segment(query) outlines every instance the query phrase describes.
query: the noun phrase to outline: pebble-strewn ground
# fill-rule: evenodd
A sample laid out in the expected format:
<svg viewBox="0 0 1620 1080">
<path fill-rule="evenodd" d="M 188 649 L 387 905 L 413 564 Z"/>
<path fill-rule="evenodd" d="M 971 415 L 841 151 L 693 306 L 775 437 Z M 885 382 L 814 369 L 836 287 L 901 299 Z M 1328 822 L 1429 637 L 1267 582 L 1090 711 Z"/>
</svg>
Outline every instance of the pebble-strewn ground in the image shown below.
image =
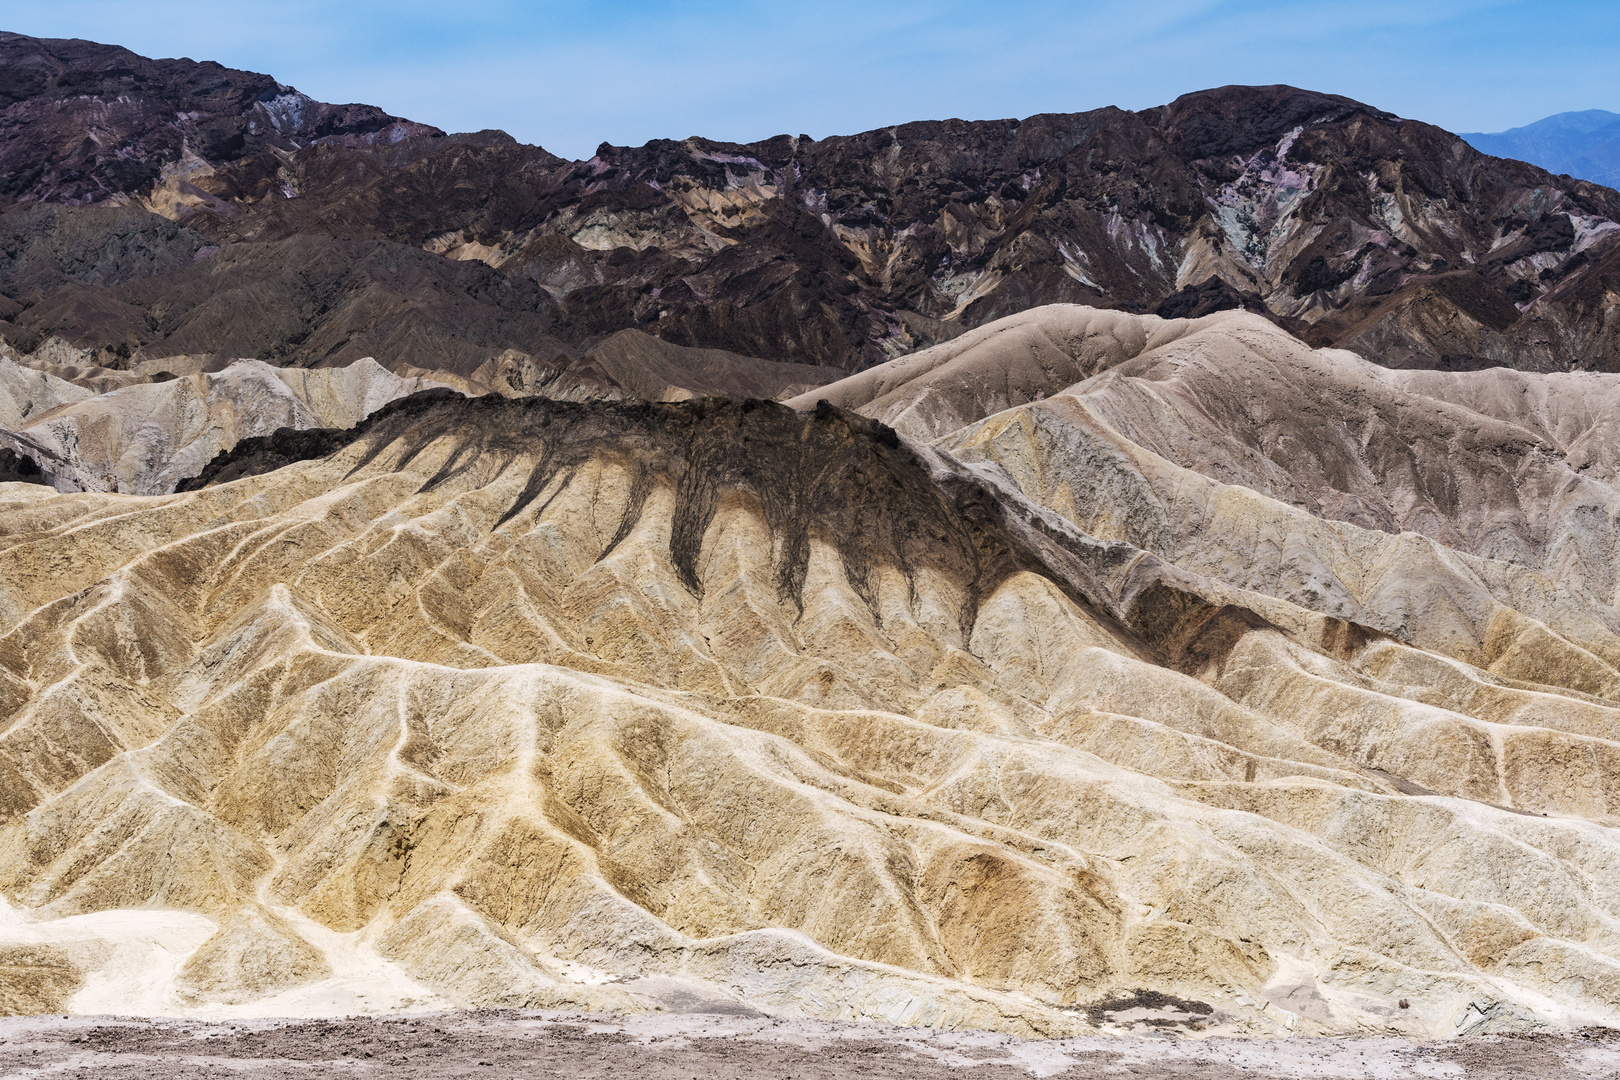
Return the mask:
<svg viewBox="0 0 1620 1080">
<path fill-rule="evenodd" d="M 1620 1030 L 1594 1030 L 1557 1036 L 1481 1037 L 1422 1043 L 1395 1039 L 1250 1039 L 1086 1038 L 1044 1041 L 1015 1039 L 991 1033 L 943 1033 L 882 1026 L 705 1015 L 683 1015 L 604 1020 L 572 1014 L 486 1011 L 409 1017 L 221 1023 L 46 1017 L 0 1020 L 0 1076 L 188 1079 L 225 1076 L 247 1080 L 275 1077 L 534 1078 L 677 1080 L 899 1078 L 910 1080 L 1024 1080 L 1028 1078 L 1324 1078 L 1535 1078 L 1540 1079 L 1620 1077 Z"/>
</svg>

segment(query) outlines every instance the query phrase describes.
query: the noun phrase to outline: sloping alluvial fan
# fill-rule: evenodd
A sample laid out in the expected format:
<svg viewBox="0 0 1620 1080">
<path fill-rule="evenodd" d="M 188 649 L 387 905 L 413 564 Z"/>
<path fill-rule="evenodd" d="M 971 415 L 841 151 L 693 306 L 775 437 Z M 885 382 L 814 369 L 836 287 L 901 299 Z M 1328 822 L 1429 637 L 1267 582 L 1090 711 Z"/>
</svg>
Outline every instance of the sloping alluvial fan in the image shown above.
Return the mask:
<svg viewBox="0 0 1620 1080">
<path fill-rule="evenodd" d="M 1482 154 L 1452 133 L 1340 97 L 1280 86 L 1218 88 L 1137 113 L 1112 107 L 1014 120 L 917 122 L 820 140 L 786 135 L 744 145 L 697 138 L 600 149 L 588 161 L 568 161 L 497 131 L 449 135 L 363 105 L 323 105 L 265 75 L 184 60 L 150 60 L 111 46 L 0 34 L 0 336 L 24 353 L 71 346 L 116 369 L 176 355 L 215 353 L 293 366 L 333 366 L 370 355 L 395 372 L 406 366 L 467 374 L 510 351 L 556 369 L 612 334 L 634 328 L 672 344 L 852 372 L 1039 304 L 1071 302 L 1179 317 L 1238 307 L 1260 312 L 1318 345 L 1346 346 L 1392 368 L 1620 371 L 1620 195 L 1604 187 Z"/>
<path fill-rule="evenodd" d="M 1176 320 L 1060 305 L 1022 314 L 783 404 L 743 399 L 571 402 L 425 391 L 390 403 L 356 426 L 243 439 L 180 494 L 144 497 L 0 484 L 0 964 L 18 972 L 8 1009 L 284 1014 L 464 1004 L 646 1010 L 694 999 L 788 1016 L 864 1018 L 1053 1035 L 1151 1021 L 1233 1033 L 1388 1031 L 1427 1036 L 1613 1021 L 1620 1010 L 1620 619 L 1616 575 L 1615 375 L 1399 372 L 1306 345 L 1249 312 Z"/>
</svg>

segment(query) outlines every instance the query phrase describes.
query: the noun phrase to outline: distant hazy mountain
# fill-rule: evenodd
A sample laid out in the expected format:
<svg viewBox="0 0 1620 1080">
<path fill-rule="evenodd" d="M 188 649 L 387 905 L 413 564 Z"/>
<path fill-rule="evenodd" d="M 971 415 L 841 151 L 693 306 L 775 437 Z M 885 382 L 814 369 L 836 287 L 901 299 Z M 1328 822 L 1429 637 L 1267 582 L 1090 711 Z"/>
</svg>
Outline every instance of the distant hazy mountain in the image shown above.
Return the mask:
<svg viewBox="0 0 1620 1080">
<path fill-rule="evenodd" d="M 1499 133 L 1465 133 L 1460 136 L 1477 149 L 1493 155 L 1523 160 L 1550 170 L 1614 187 L 1620 187 L 1620 114 L 1597 109 L 1557 114 L 1531 124 Z"/>
</svg>

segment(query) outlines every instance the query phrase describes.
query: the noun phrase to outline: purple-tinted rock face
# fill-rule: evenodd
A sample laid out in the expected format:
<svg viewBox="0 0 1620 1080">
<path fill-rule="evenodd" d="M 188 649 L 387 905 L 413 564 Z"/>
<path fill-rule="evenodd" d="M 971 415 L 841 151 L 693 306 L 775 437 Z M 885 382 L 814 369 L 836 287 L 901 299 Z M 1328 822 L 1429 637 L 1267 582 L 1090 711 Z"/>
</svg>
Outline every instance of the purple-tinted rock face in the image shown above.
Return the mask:
<svg viewBox="0 0 1620 1080">
<path fill-rule="evenodd" d="M 450 136 L 361 105 L 326 106 L 262 76 L 186 60 L 149 60 L 112 46 L 0 36 L 0 236 L 0 334 L 24 351 L 56 335 L 114 365 L 181 353 L 226 353 L 297 365 L 340 364 L 369 353 L 387 364 L 468 370 L 512 348 L 550 363 L 631 327 L 674 344 L 856 370 L 1031 306 L 1063 301 L 1183 317 L 1240 306 L 1263 314 L 1316 345 L 1343 345 L 1391 367 L 1620 370 L 1620 327 L 1607 315 L 1620 282 L 1620 194 L 1476 152 L 1455 135 L 1345 99 L 1284 87 L 1226 87 L 1138 113 L 1111 108 L 1017 120 L 921 122 L 820 141 L 782 136 L 749 145 L 660 140 L 571 163 L 495 131 Z"/>
<path fill-rule="evenodd" d="M 342 140 L 361 145 L 377 140 L 439 134 L 436 129 L 402 120 L 367 105 L 332 105 L 316 102 L 267 76 L 184 59 L 152 60 L 119 48 L 78 40 L 43 40 L 0 32 L 0 195 L 10 200 L 86 204 L 144 192 L 188 151 L 205 162 L 218 163 L 275 149 L 287 151 L 324 140 Z"/>
</svg>

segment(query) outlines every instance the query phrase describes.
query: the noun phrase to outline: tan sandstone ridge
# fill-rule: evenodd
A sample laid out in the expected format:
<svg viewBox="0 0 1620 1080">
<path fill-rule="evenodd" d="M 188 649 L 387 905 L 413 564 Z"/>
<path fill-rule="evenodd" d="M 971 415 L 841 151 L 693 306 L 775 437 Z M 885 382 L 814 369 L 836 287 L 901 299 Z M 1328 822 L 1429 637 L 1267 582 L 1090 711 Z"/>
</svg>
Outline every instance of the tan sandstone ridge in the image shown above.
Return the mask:
<svg viewBox="0 0 1620 1080">
<path fill-rule="evenodd" d="M 9 1010 L 287 1016 L 485 1004 L 645 1011 L 696 1001 L 768 1013 L 1061 1035 L 1150 1021 L 1200 1032 L 1450 1034 L 1615 1022 L 1620 1003 L 1620 643 L 1614 567 L 1613 376 L 1399 373 L 1306 345 L 1242 312 L 1176 321 L 1061 306 L 1020 315 L 782 405 L 734 399 L 583 403 L 428 392 L 388 404 L 348 434 L 245 442 L 215 485 L 152 497 L 0 485 L 0 950 Z"/>
<path fill-rule="evenodd" d="M 242 439 L 268 435 L 280 429 L 349 428 L 387 402 L 432 387 L 449 387 L 467 395 L 537 396 L 570 401 L 634 400 L 675 401 L 720 394 L 778 399 L 814 389 L 844 375 L 837 369 L 759 360 L 717 350 L 676 346 L 633 329 L 611 335 L 584 355 L 546 363 L 509 349 L 465 375 L 398 364 L 390 371 L 369 356 L 341 367 L 301 369 L 207 354 L 163 357 L 117 371 L 95 366 L 54 339 L 30 354 L 19 354 L 0 341 L 0 448 L 40 466 L 39 479 L 62 490 L 168 494 Z"/>
<path fill-rule="evenodd" d="M 540 396 L 569 401 L 626 400 L 675 401 L 718 395 L 735 395 L 780 400 L 810 391 L 842 378 L 845 373 L 837 368 L 757 359 L 718 349 L 680 346 L 632 328 L 613 333 L 580 356 L 557 355 L 549 364 L 516 349 L 507 349 L 465 374 L 395 364 L 397 374 L 424 377 L 474 396 L 493 392 L 508 397 Z"/>
<path fill-rule="evenodd" d="M 281 428 L 349 428 L 390 400 L 443 384 L 419 377 L 401 378 L 367 358 L 343 368 L 314 370 L 277 368 L 256 360 L 237 360 L 221 370 L 128 385 L 99 394 L 0 357 L 0 428 L 11 428 L 12 445 L 25 446 L 50 475 L 53 485 L 64 490 L 115 491 L 141 495 L 172 492 L 178 482 L 197 474 L 210 460 L 242 439 L 269 434 Z"/>
</svg>

